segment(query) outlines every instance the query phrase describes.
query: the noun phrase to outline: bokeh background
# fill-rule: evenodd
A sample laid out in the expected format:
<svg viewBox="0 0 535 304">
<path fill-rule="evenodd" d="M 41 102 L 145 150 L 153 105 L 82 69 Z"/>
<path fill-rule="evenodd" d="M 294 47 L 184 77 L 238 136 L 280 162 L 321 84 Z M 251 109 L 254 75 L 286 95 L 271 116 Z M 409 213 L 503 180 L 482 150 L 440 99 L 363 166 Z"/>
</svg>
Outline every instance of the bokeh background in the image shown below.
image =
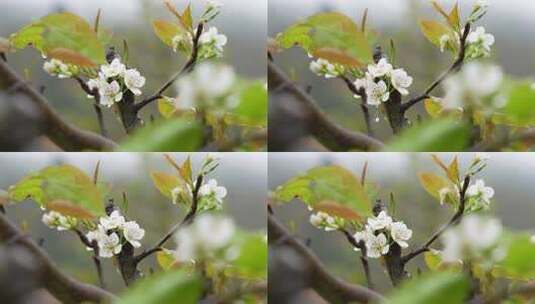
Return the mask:
<svg viewBox="0 0 535 304">
<path fill-rule="evenodd" d="M 122 192 L 126 191 L 128 199 L 128 209 L 125 213 L 129 219 L 137 221 L 147 233 L 142 241 L 144 248 L 152 246 L 163 237 L 175 223 L 179 222 L 188 211 L 184 208 L 180 208 L 161 195 L 153 185 L 150 175 L 152 171 L 176 172 L 160 153 L 144 154 L 136 153 L 0 153 L 0 189 L 7 189 L 29 173 L 34 172 L 51 165 L 68 164 L 76 166 L 91 176 L 97 162 L 101 160 L 100 179 L 112 185 L 110 195 L 107 199 L 112 198 L 120 207 L 122 200 Z M 265 207 L 267 176 L 267 155 L 263 153 L 223 153 L 215 155 L 220 158 L 220 166 L 211 176 L 228 190 L 223 212 L 233 218 L 239 227 L 252 231 L 266 231 L 266 214 Z M 96 272 L 90 255 L 74 233 L 56 231 L 48 228 L 41 221 L 42 212 L 33 201 L 29 201 L 7 207 L 7 216 L 25 230 L 35 240 L 44 240 L 43 247 L 62 270 L 85 282 L 97 283 Z M 111 259 L 102 259 L 106 282 L 112 291 L 120 291 L 125 287 L 119 273 L 115 271 Z M 193 168 L 199 168 L 206 156 L 204 153 L 191 154 Z M 156 272 L 160 267 L 154 264 L 154 258 L 149 258 L 141 267 L 147 272 L 151 266 Z M 184 161 L 188 155 L 184 153 L 169 154 L 180 162 Z M 176 245 L 172 240 L 167 243 L 166 248 L 173 249 Z"/>
<path fill-rule="evenodd" d="M 273 190 L 291 178 L 316 166 L 331 165 L 339 165 L 352 171 L 356 176 L 360 176 L 364 163 L 369 162 L 367 180 L 378 184 L 380 190 L 378 198 L 388 203 L 390 192 L 394 193 L 396 201 L 396 219 L 404 221 L 413 232 L 413 237 L 409 242 L 410 246 L 418 246 L 428 239 L 432 233 L 452 217 L 453 211 L 432 198 L 419 183 L 417 173 L 424 171 L 442 174 L 442 170 L 432 161 L 430 154 L 423 153 L 271 153 L 268 160 L 269 180 L 269 189 Z M 532 190 L 535 165 L 535 154 L 493 153 L 488 166 L 478 177 L 484 179 L 487 185 L 494 188 L 495 194 L 490 212 L 498 217 L 507 228 L 524 230 L 535 233 L 535 194 Z M 302 203 L 296 200 L 288 204 L 274 208 L 275 216 L 288 226 L 301 239 L 309 242 L 312 249 L 334 274 L 353 282 L 365 284 L 365 279 L 358 256 L 341 233 L 323 232 L 309 224 L 310 213 Z M 391 284 L 378 260 L 371 260 L 370 264 L 375 285 L 379 291 L 386 292 L 391 289 Z M 461 153 L 459 157 L 461 171 L 466 168 L 474 157 L 473 153 Z M 417 275 L 417 268 L 426 269 L 422 258 L 417 258 L 407 269 L 412 273 Z M 439 157 L 446 162 L 451 161 L 456 154 L 440 153 Z M 440 240 L 433 247 L 439 249 Z"/>
<path fill-rule="evenodd" d="M 268 33 L 271 38 L 296 22 L 313 14 L 326 11 L 338 11 L 350 16 L 359 24 L 365 9 L 368 8 L 368 28 L 377 30 L 380 35 L 380 43 L 386 51 L 391 37 L 395 41 L 397 52 L 396 63 L 407 71 L 415 80 L 409 91 L 415 96 L 424 91 L 453 61 L 450 54 L 442 53 L 435 46 L 428 42 L 419 29 L 418 20 L 422 18 L 437 20 L 443 18 L 435 12 L 428 0 L 276 0 L 269 0 Z M 485 28 L 496 37 L 496 43 L 493 49 L 493 60 L 503 67 L 505 72 L 515 77 L 535 77 L 535 39 L 531 39 L 535 21 L 532 16 L 535 9 L 535 2 L 531 0 L 489 0 L 490 6 L 487 15 L 476 24 Z M 275 56 L 276 63 L 303 85 L 312 87 L 312 94 L 323 109 L 336 121 L 346 127 L 356 130 L 366 130 L 360 109 L 342 81 L 325 80 L 309 71 L 309 60 L 302 50 L 296 48 Z M 280 131 L 280 136 L 293 136 L 300 133 L 293 129 L 299 127 L 298 121 L 285 121 L 281 108 L 292 101 L 283 96 L 271 95 L 271 121 L 278 122 L 270 127 L 290 130 L 290 125 L 293 133 Z M 281 145 L 287 144 L 291 146 L 270 146 L 271 150 L 292 150 L 311 151 L 322 150 L 322 147 L 309 138 L 305 138 L 301 141 L 281 138 Z M 473 0 L 439 0 L 440 5 L 450 10 L 456 2 L 460 4 L 462 15 L 466 19 L 474 2 Z M 377 123 L 372 121 L 372 126 L 380 139 L 389 139 L 392 133 L 386 121 Z M 424 113 L 423 106 L 419 105 L 408 114 L 413 119 Z M 372 108 L 372 117 L 378 114 Z M 440 96 L 440 88 L 434 94 Z M 276 115 L 282 117 L 279 122 Z"/>
<path fill-rule="evenodd" d="M 99 8 L 102 9 L 101 26 L 110 29 L 114 35 L 113 45 L 118 49 L 122 49 L 124 39 L 128 42 L 130 53 L 129 65 L 138 68 L 148 81 L 142 91 L 147 95 L 151 94 L 162 86 L 181 66 L 187 59 L 173 51 L 161 42 L 153 32 L 152 21 L 161 17 L 171 21 L 176 18 L 167 11 L 162 0 L 90 0 L 1 0 L 0 5 L 0 37 L 8 37 L 23 26 L 48 14 L 63 11 L 68 11 L 82 16 L 92 24 Z M 265 41 L 267 30 L 267 0 L 248 0 L 246 6 L 242 0 L 221 0 L 224 6 L 220 15 L 210 24 L 216 27 L 229 38 L 223 61 L 233 65 L 239 74 L 245 77 L 257 79 L 265 79 L 266 70 Z M 9 56 L 9 63 L 23 75 L 28 75 L 31 82 L 37 87 L 45 86 L 45 94 L 53 106 L 68 120 L 83 128 L 98 132 L 98 125 L 91 102 L 73 80 L 60 80 L 47 75 L 42 68 L 43 62 L 41 56 L 34 49 L 28 49 Z M 106 122 L 112 138 L 119 139 L 125 135 L 120 124 L 109 111 L 104 111 Z M 205 4 L 203 0 L 173 0 L 172 2 L 181 10 L 185 8 L 188 2 L 192 3 L 195 16 L 199 17 Z M 143 117 L 147 120 L 157 111 L 154 104 L 143 111 Z M 0 118 L 5 121 L 3 110 L 10 114 L 5 107 L 0 107 Z M 14 151 L 5 147 L 2 151 Z M 173 96 L 172 88 L 168 95 Z M 52 146 L 44 150 L 53 150 Z"/>
</svg>

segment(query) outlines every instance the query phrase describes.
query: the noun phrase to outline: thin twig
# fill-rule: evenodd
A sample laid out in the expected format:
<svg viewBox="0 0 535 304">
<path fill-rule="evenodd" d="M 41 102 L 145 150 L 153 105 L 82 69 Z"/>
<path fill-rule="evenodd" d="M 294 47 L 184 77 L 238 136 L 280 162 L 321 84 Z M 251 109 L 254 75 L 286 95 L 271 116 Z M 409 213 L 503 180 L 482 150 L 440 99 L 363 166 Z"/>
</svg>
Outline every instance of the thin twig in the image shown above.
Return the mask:
<svg viewBox="0 0 535 304">
<path fill-rule="evenodd" d="M 199 197 L 198 196 L 200 188 L 203 184 L 204 176 L 199 175 L 196 181 L 195 186 L 192 193 L 192 204 L 190 209 L 188 213 L 181 222 L 175 224 L 163 238 L 154 246 L 150 249 L 145 251 L 137 256 L 135 259 L 137 263 L 141 262 L 142 260 L 155 253 L 163 250 L 162 246 L 174 235 L 176 231 L 183 227 L 191 224 L 194 220 L 197 214 Z"/>
<path fill-rule="evenodd" d="M 325 145 L 329 145 L 330 150 L 347 150 L 358 149 L 366 151 L 376 151 L 384 148 L 384 144 L 380 141 L 365 134 L 345 129 L 334 122 L 318 107 L 314 99 L 301 88 L 294 84 L 284 72 L 271 61 L 268 61 L 268 75 L 270 88 L 280 88 L 294 97 L 304 108 L 310 133 L 313 135 Z"/>
<path fill-rule="evenodd" d="M 106 289 L 103 277 L 103 273 L 102 268 L 99 257 L 98 256 L 99 249 L 98 245 L 96 241 L 90 242 L 86 235 L 83 234 L 80 230 L 75 228 L 73 230 L 78 236 L 81 242 L 87 247 L 92 249 L 93 253 L 92 259 L 96 268 L 97 274 L 101 288 Z"/>
<path fill-rule="evenodd" d="M 405 264 L 414 258 L 421 254 L 430 250 L 430 246 L 449 228 L 459 223 L 464 213 L 466 205 L 466 192 L 468 189 L 470 182 L 470 176 L 466 176 L 463 183 L 462 189 L 459 190 L 459 206 L 456 212 L 451 219 L 431 236 L 422 246 L 403 257 L 402 258 L 403 264 Z"/>
<path fill-rule="evenodd" d="M 364 244 L 364 242 L 357 242 L 351 233 L 344 229 L 339 230 L 344 234 L 349 243 L 355 248 L 358 248 L 361 252 L 361 254 L 360 259 L 363 267 L 368 288 L 369 288 L 374 291 L 374 285 L 372 279 L 370 270 L 368 260 L 366 256 L 366 248 Z"/>
<path fill-rule="evenodd" d="M 200 23 L 197 28 L 196 34 L 193 40 L 193 47 L 192 54 L 190 58 L 181 69 L 172 76 L 158 91 L 151 96 L 143 100 L 143 101 L 136 105 L 136 110 L 139 111 L 149 104 L 163 97 L 163 93 L 181 76 L 185 74 L 190 73 L 194 68 L 197 63 L 198 59 L 200 45 L 199 44 L 199 40 L 202 33 L 204 29 L 204 23 Z"/>
<path fill-rule="evenodd" d="M 346 83 L 346 84 L 348 88 L 354 96 L 360 96 L 360 97 L 362 101 L 360 104 L 361 109 L 363 113 L 367 130 L 367 134 L 371 137 L 374 137 L 374 134 L 371 123 L 371 119 L 369 110 L 366 104 L 367 95 L 365 93 L 363 89 L 357 89 L 357 88 L 353 82 L 348 78 L 343 75 L 339 77 Z"/>
<path fill-rule="evenodd" d="M 368 288 L 362 286 L 349 283 L 335 276 L 328 271 L 325 266 L 313 252 L 303 243 L 291 235 L 289 231 L 270 213 L 268 213 L 268 232 L 270 243 L 274 243 L 291 247 L 303 260 L 308 267 L 308 275 L 305 281 L 309 283 L 312 288 L 325 299 L 332 303 L 348 303 L 352 302 L 369 303 L 380 303 L 384 301 L 384 297 L 380 294 Z"/>
<path fill-rule="evenodd" d="M 464 31 L 460 40 L 460 46 L 459 53 L 457 58 L 448 70 L 447 70 L 425 90 L 423 94 L 412 99 L 403 105 L 402 108 L 403 114 L 412 107 L 422 101 L 430 97 L 430 95 L 435 88 L 436 88 L 451 74 L 457 71 L 461 68 L 464 63 L 467 44 L 466 45 L 467 38 L 470 32 L 471 28 L 471 24 L 467 23 L 464 28 Z"/>
<path fill-rule="evenodd" d="M 108 137 L 108 133 L 105 124 L 102 110 L 99 105 L 100 95 L 97 89 L 91 90 L 90 89 L 86 82 L 81 78 L 79 76 L 75 76 L 74 78 L 79 84 L 82 90 L 89 96 L 93 96 L 94 99 L 95 97 L 95 102 L 93 104 L 94 109 L 97 116 L 97 120 L 98 122 L 101 135 L 105 137 Z"/>
</svg>

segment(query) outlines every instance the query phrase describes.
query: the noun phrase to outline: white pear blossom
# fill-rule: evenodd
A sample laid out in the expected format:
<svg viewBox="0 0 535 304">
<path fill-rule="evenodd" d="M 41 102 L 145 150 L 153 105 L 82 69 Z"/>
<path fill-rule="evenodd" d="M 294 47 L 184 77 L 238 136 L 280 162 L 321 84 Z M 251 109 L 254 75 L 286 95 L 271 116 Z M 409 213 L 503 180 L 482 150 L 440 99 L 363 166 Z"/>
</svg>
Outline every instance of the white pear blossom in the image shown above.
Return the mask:
<svg viewBox="0 0 535 304">
<path fill-rule="evenodd" d="M 226 188 L 222 186 L 218 186 L 218 182 L 214 179 L 210 179 L 207 183 L 201 186 L 199 190 L 199 195 L 204 196 L 209 196 L 213 195 L 219 202 L 223 201 L 227 194 L 227 190 Z"/>
<path fill-rule="evenodd" d="M 319 229 L 322 229 L 328 232 L 338 230 L 340 227 L 339 223 L 337 222 L 336 218 L 324 212 L 318 212 L 316 213 L 311 215 L 309 220 L 312 225 Z"/>
<path fill-rule="evenodd" d="M 367 225 L 371 230 L 375 232 L 376 231 L 385 229 L 388 230 L 393 222 L 392 218 L 388 215 L 386 211 L 382 211 L 375 217 L 370 217 L 368 220 Z"/>
<path fill-rule="evenodd" d="M 174 36 L 171 42 L 173 50 L 175 53 L 179 50 L 186 48 L 188 45 L 190 48 L 193 43 L 193 39 L 192 35 L 188 32 Z"/>
<path fill-rule="evenodd" d="M 440 43 L 440 51 L 443 52 L 445 51 L 446 47 L 450 41 L 451 39 L 450 35 L 449 35 L 446 34 L 441 36 L 439 41 Z"/>
<path fill-rule="evenodd" d="M 409 76 L 405 70 L 401 69 L 396 69 L 391 72 L 391 80 L 392 84 L 397 91 L 401 94 L 404 95 L 408 95 L 410 91 L 406 90 L 411 86 L 413 82 L 413 78 Z"/>
<path fill-rule="evenodd" d="M 175 258 L 180 262 L 188 262 L 195 260 L 213 256 L 229 245 L 235 233 L 235 226 L 233 221 L 228 218 L 206 214 L 201 216 L 191 225 L 178 231 L 175 235 L 175 240 L 178 247 L 175 253 Z"/>
<path fill-rule="evenodd" d="M 77 222 L 75 218 L 65 216 L 58 212 L 54 211 L 51 211 L 44 214 L 43 213 L 42 219 L 43 223 L 49 227 L 49 228 L 56 229 L 59 231 L 63 231 L 72 229 L 76 226 Z"/>
<path fill-rule="evenodd" d="M 491 48 L 495 42 L 495 38 L 492 34 L 486 33 L 485 27 L 479 26 L 467 36 L 467 41 L 468 45 L 467 52 L 467 57 L 471 58 L 490 57 Z"/>
<path fill-rule="evenodd" d="M 180 187 L 174 187 L 176 188 L 172 189 L 171 194 L 172 198 L 172 202 L 173 204 L 177 204 L 179 199 L 180 199 L 180 195 L 182 192 L 182 188 Z"/>
<path fill-rule="evenodd" d="M 87 240 L 91 243 L 95 242 L 96 240 L 97 244 L 101 244 L 103 240 L 107 237 L 107 232 L 105 228 L 101 225 L 98 225 L 96 229 L 88 232 L 86 235 Z M 86 248 L 91 251 L 94 248 Z"/>
<path fill-rule="evenodd" d="M 117 102 L 121 101 L 123 97 L 123 92 L 122 94 L 121 88 L 118 82 L 114 81 L 110 83 L 102 83 L 102 85 L 99 89 L 100 100 L 100 104 L 106 107 L 110 107 L 112 106 Z"/>
<path fill-rule="evenodd" d="M 139 224 L 134 221 L 130 221 L 125 223 L 122 225 L 122 232 L 124 237 L 133 247 L 138 248 L 141 246 L 140 240 L 144 237 L 145 233 L 144 229 L 140 228 Z"/>
<path fill-rule="evenodd" d="M 209 63 L 203 63 L 196 68 L 194 72 L 187 76 L 180 79 L 177 83 L 177 89 L 180 94 L 176 100 L 175 107 L 183 109 L 187 109 L 208 106 L 213 106 L 218 99 L 228 96 L 236 81 L 236 75 L 234 70 L 231 66 Z"/>
<path fill-rule="evenodd" d="M 370 83 L 368 87 L 366 89 L 367 99 L 367 103 L 370 105 L 374 106 L 378 106 L 384 102 L 388 101 L 390 96 L 390 94 L 388 90 L 388 88 L 385 82 L 381 80 L 377 83 Z"/>
<path fill-rule="evenodd" d="M 488 209 L 490 205 L 490 201 L 494 196 L 495 192 L 493 188 L 486 186 L 483 180 L 479 179 L 474 184 L 469 186 L 466 192 L 467 197 L 470 199 L 471 208 L 475 210 L 481 208 Z"/>
<path fill-rule="evenodd" d="M 133 93 L 138 96 L 142 94 L 142 91 L 139 89 L 144 86 L 146 81 L 145 77 L 141 76 L 140 72 L 136 69 L 128 69 L 124 74 L 124 82 L 127 88 Z"/>
<path fill-rule="evenodd" d="M 122 228 L 125 223 L 125 219 L 120 213 L 118 210 L 114 210 L 109 216 L 105 216 L 100 218 L 100 223 L 105 230 L 122 229 Z"/>
<path fill-rule="evenodd" d="M 439 192 L 440 204 L 443 205 L 446 201 L 448 195 L 452 193 L 452 190 L 448 187 L 446 187 L 439 190 Z"/>
<path fill-rule="evenodd" d="M 103 236 L 99 243 L 99 253 L 100 257 L 107 258 L 109 258 L 121 252 L 122 246 L 120 242 L 120 239 L 117 233 L 111 233 L 113 234 Z"/>
<path fill-rule="evenodd" d="M 201 58 L 222 57 L 225 45 L 227 44 L 228 40 L 227 36 L 219 33 L 217 27 L 210 27 L 207 31 L 203 32 L 199 38 L 199 43 L 201 47 L 199 54 Z"/>
<path fill-rule="evenodd" d="M 76 71 L 76 67 L 66 64 L 60 60 L 56 59 L 52 59 L 48 61 L 47 61 L 43 64 L 43 68 L 46 72 L 52 76 L 56 76 L 61 79 L 70 78 L 73 76 Z"/>
<path fill-rule="evenodd" d="M 497 219 L 484 217 L 477 215 L 469 215 L 463 219 L 458 226 L 448 229 L 441 237 L 444 247 L 442 253 L 442 257 L 445 262 L 456 262 L 463 259 L 473 259 L 488 258 L 496 260 L 504 256 L 500 254 L 501 248 L 496 248 L 503 231 L 503 227 Z"/>
<path fill-rule="evenodd" d="M 393 66 L 390 64 L 386 58 L 381 58 L 377 64 L 373 64 L 368 66 L 368 71 L 370 74 L 372 78 L 378 78 L 389 75 L 393 70 Z"/>
<path fill-rule="evenodd" d="M 122 63 L 121 63 L 120 59 L 116 58 L 110 63 L 110 64 L 101 66 L 101 71 L 105 78 L 112 78 L 120 76 L 123 76 L 126 71 L 126 66 Z"/>
<path fill-rule="evenodd" d="M 399 246 L 403 248 L 407 248 L 409 246 L 407 242 L 412 236 L 413 233 L 412 230 L 408 229 L 405 223 L 401 222 L 395 222 L 390 225 L 390 233 L 392 238 Z"/>
<path fill-rule="evenodd" d="M 383 255 L 387 254 L 389 250 L 389 245 L 386 236 L 382 233 L 377 236 L 373 235 L 369 235 L 369 237 L 366 243 L 366 247 L 367 255 L 370 258 L 379 258 Z"/>
</svg>

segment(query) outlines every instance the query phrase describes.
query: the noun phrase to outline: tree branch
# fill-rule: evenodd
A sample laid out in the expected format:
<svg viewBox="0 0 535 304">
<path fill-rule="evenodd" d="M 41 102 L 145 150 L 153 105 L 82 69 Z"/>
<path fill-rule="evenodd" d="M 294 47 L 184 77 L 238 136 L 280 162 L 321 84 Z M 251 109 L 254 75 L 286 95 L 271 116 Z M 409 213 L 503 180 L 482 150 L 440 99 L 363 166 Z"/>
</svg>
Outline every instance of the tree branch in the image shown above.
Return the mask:
<svg viewBox="0 0 535 304">
<path fill-rule="evenodd" d="M 204 177 L 205 176 L 199 175 L 196 181 L 195 186 L 192 193 L 192 205 L 189 211 L 186 215 L 182 221 L 174 225 L 169 231 L 155 246 L 148 250 L 147 250 L 135 257 L 136 264 L 139 264 L 142 260 L 155 253 L 163 250 L 162 246 L 181 228 L 185 226 L 190 225 L 194 220 L 197 214 L 199 197 L 198 196 L 199 190 L 203 183 Z"/>
<path fill-rule="evenodd" d="M 357 243 L 354 237 L 347 230 L 343 229 L 341 231 L 345 236 L 349 243 L 355 248 L 356 248 L 360 249 L 361 253 L 360 259 L 363 267 L 368 287 L 372 290 L 374 290 L 374 285 L 371 276 L 371 272 L 370 272 L 368 260 L 366 256 L 366 248 L 364 244 L 364 242 Z"/>
<path fill-rule="evenodd" d="M 16 88 L 16 91 L 28 96 L 29 100 L 35 104 L 41 113 L 47 126 L 44 133 L 55 143 L 64 150 L 70 151 L 94 150 L 99 151 L 109 151 L 116 148 L 117 144 L 112 141 L 97 134 L 87 131 L 79 129 L 67 122 L 52 108 L 47 100 L 43 95 L 33 88 L 12 69 L 8 65 L 6 62 L 0 60 L 0 87 L 9 88 Z"/>
<path fill-rule="evenodd" d="M 471 23 L 467 23 L 464 28 L 462 36 L 460 40 L 460 46 L 459 53 L 457 58 L 447 71 L 446 71 L 425 90 L 424 93 L 419 96 L 412 99 L 403 105 L 402 108 L 403 114 L 412 107 L 422 101 L 430 97 L 430 95 L 434 89 L 438 87 L 445 79 L 453 73 L 458 71 L 464 63 L 466 50 L 466 41 L 471 29 Z"/>
<path fill-rule="evenodd" d="M 77 76 L 73 78 L 79 83 L 79 84 L 81 88 L 86 94 L 94 97 L 95 101 L 93 105 L 95 112 L 97 116 L 97 120 L 100 128 L 101 135 L 107 138 L 108 137 L 108 133 L 104 122 L 103 114 L 102 110 L 99 105 L 100 95 L 98 91 L 96 89 L 92 91 L 90 89 L 86 83 L 83 79 Z"/>
<path fill-rule="evenodd" d="M 368 136 L 373 137 L 374 137 L 374 133 L 371 124 L 371 119 L 369 110 L 366 104 L 367 97 L 363 89 L 359 90 L 358 90 L 353 82 L 348 78 L 344 75 L 343 74 L 340 78 L 345 82 L 348 88 L 351 92 L 352 94 L 356 96 L 360 96 L 360 97 L 362 101 L 360 105 L 365 121 Z"/>
<path fill-rule="evenodd" d="M 100 260 L 98 256 L 99 252 L 99 248 L 96 239 L 92 242 L 90 242 L 86 236 L 79 230 L 75 228 L 74 231 L 78 236 L 80 240 L 86 247 L 91 248 L 92 248 L 93 252 L 92 260 L 93 260 L 97 273 L 100 285 L 101 288 L 106 289 L 103 276 L 102 266 Z"/>
<path fill-rule="evenodd" d="M 64 303 L 99 302 L 110 302 L 117 299 L 114 295 L 102 289 L 95 286 L 79 282 L 63 273 L 49 258 L 42 248 L 41 248 L 29 238 L 24 235 L 22 231 L 9 221 L 5 214 L 0 214 L 0 241 L 5 243 L 10 241 L 15 242 L 28 250 L 28 251 L 38 263 L 41 283 L 53 296 Z"/>
<path fill-rule="evenodd" d="M 326 268 L 315 254 L 305 245 L 293 237 L 290 233 L 272 214 L 268 214 L 268 234 L 271 243 L 285 244 L 295 250 L 306 263 L 310 274 L 306 279 L 312 288 L 325 299 L 333 303 L 363 302 L 361 303 L 380 302 L 384 301 L 383 296 L 376 292 L 367 288 L 358 285 L 354 285 L 340 279 L 328 272 Z"/>
<path fill-rule="evenodd" d="M 193 47 L 192 54 L 190 58 L 180 70 L 176 73 L 155 93 L 151 96 L 143 100 L 143 101 L 136 105 L 136 110 L 139 111 L 149 104 L 163 97 L 162 95 L 179 77 L 192 71 L 196 65 L 198 60 L 198 55 L 200 46 L 199 41 L 201 35 L 204 29 L 204 23 L 200 23 L 197 28 L 196 34 L 193 40 Z"/>
<path fill-rule="evenodd" d="M 458 224 L 462 218 L 464 214 L 466 203 L 466 192 L 468 189 L 470 182 L 470 176 L 466 176 L 463 183 L 462 187 L 459 191 L 459 206 L 456 212 L 450 220 L 449 222 L 444 225 L 429 238 L 421 247 L 414 251 L 408 254 L 402 258 L 403 264 L 405 264 L 414 258 L 421 254 L 430 250 L 430 246 L 449 228 L 453 226 Z"/>
<path fill-rule="evenodd" d="M 281 69 L 272 62 L 268 60 L 268 69 L 269 87 L 274 88 L 281 88 L 294 96 L 296 100 L 302 105 L 307 113 L 307 123 L 310 132 L 324 144 L 332 150 L 346 150 L 357 149 L 367 151 L 376 151 L 384 148 L 384 144 L 378 140 L 364 134 L 348 130 L 338 125 L 327 117 L 321 110 L 313 98 L 302 89 L 295 85 Z"/>
</svg>

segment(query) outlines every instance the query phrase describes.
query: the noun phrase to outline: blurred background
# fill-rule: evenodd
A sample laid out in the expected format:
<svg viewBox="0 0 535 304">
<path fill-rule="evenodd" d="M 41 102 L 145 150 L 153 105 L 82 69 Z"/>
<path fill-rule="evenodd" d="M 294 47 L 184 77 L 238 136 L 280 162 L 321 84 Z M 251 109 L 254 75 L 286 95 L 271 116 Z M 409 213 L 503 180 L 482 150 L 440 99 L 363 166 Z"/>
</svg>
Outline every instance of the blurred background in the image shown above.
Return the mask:
<svg viewBox="0 0 535 304">
<path fill-rule="evenodd" d="M 162 171 L 173 174 L 175 170 L 164 159 L 163 154 L 121 153 L 0 153 L 0 189 L 6 189 L 28 174 L 52 165 L 67 164 L 76 166 L 91 176 L 97 162 L 101 161 L 100 180 L 111 184 L 110 198 L 120 205 L 123 191 L 127 192 L 128 200 L 128 209 L 125 213 L 128 219 L 137 221 L 147 232 L 142 242 L 144 248 L 152 246 L 164 236 L 175 223 L 179 222 L 188 211 L 183 208 L 177 207 L 159 193 L 153 184 L 149 174 L 154 171 Z M 225 153 L 216 155 L 220 160 L 220 166 L 210 177 L 215 179 L 229 191 L 224 206 L 224 213 L 233 218 L 239 227 L 252 231 L 266 231 L 266 218 L 265 207 L 267 176 L 267 156 L 263 153 Z M 46 227 L 41 220 L 42 212 L 34 202 L 28 201 L 7 208 L 8 217 L 27 232 L 34 240 L 44 240 L 43 247 L 62 270 L 85 282 L 97 284 L 95 269 L 90 255 L 74 233 L 60 232 Z M 118 272 L 114 271 L 111 259 L 102 259 L 106 282 L 112 291 L 120 291 L 125 287 Z M 199 168 L 206 155 L 204 153 L 191 154 L 194 171 Z M 154 258 L 149 258 L 141 267 L 147 273 L 150 266 L 157 272 L 159 268 L 154 262 Z M 169 154 L 180 163 L 189 155 L 183 153 Z M 172 249 L 176 246 L 173 241 L 169 241 L 165 247 Z"/>
<path fill-rule="evenodd" d="M 420 153 L 270 153 L 268 161 L 269 178 L 268 183 L 270 191 L 296 175 L 304 173 L 313 167 L 327 165 L 339 165 L 352 171 L 356 176 L 360 176 L 362 168 L 368 161 L 368 181 L 377 183 L 380 188 L 378 198 L 388 203 L 390 192 L 394 193 L 397 205 L 395 219 L 404 221 L 413 232 L 413 237 L 409 242 L 410 246 L 418 246 L 428 239 L 430 235 L 453 215 L 453 211 L 445 206 L 442 206 L 425 191 L 418 180 L 417 173 L 424 171 L 442 174 L 442 170 L 432 161 L 430 154 Z M 483 178 L 486 184 L 495 190 L 491 213 L 495 214 L 507 228 L 525 230 L 535 233 L 535 192 L 532 192 L 533 184 L 533 173 L 535 169 L 535 154 L 495 153 L 491 155 L 488 167 L 476 178 Z M 365 279 L 359 259 L 360 255 L 355 253 L 342 233 L 324 232 L 312 226 L 309 222 L 310 213 L 303 204 L 296 200 L 289 204 L 274 208 L 275 216 L 294 232 L 296 236 L 310 243 L 311 248 L 327 266 L 332 273 L 352 282 L 364 284 Z M 391 288 L 391 283 L 378 260 L 371 260 L 370 265 L 375 286 L 379 291 L 386 292 Z M 472 153 L 459 153 L 461 173 L 474 157 Z M 416 276 L 418 267 L 426 269 L 421 257 L 409 264 L 408 270 Z M 438 156 L 445 162 L 449 163 L 456 154 L 440 153 Z M 271 252 L 271 261 L 276 260 L 276 253 Z M 434 248 L 440 248 L 440 242 L 436 242 Z M 296 260 L 291 266 L 298 268 Z M 279 254 L 288 254 L 281 249 Z"/>
<path fill-rule="evenodd" d="M 405 69 L 415 80 L 410 90 L 413 95 L 417 95 L 424 91 L 453 61 L 450 55 L 441 53 L 439 49 L 427 41 L 419 29 L 418 20 L 422 18 L 438 20 L 442 17 L 435 12 L 428 0 L 357 0 L 353 1 L 339 0 L 269 0 L 269 36 L 274 38 L 277 34 L 296 22 L 316 13 L 327 11 L 336 11 L 344 13 L 360 24 L 364 10 L 368 8 L 368 27 L 379 32 L 381 44 L 386 51 L 391 37 L 395 41 L 397 52 L 396 64 Z M 489 0 L 490 7 L 486 16 L 477 23 L 495 36 L 497 42 L 493 48 L 493 60 L 503 67 L 506 72 L 515 77 L 535 77 L 535 39 L 530 38 L 535 24 L 533 17 L 535 2 L 530 0 Z M 275 55 L 275 62 L 304 86 L 311 86 L 312 94 L 320 105 L 335 121 L 344 126 L 356 130 L 365 130 L 362 112 L 342 81 L 325 80 L 312 73 L 309 69 L 309 58 L 298 48 Z M 273 94 L 270 97 L 271 125 L 279 140 L 270 142 L 270 151 L 283 151 L 294 150 L 309 151 L 324 150 L 321 146 L 307 136 L 299 142 L 294 138 L 303 134 L 299 130 L 298 114 L 287 114 L 291 99 Z M 471 11 L 474 0 L 439 0 L 438 2 L 449 11 L 458 1 L 461 8 L 462 17 L 466 18 Z M 382 116 L 372 109 L 372 126 L 379 138 L 384 139 L 390 138 L 392 133 L 387 121 L 373 122 L 376 115 Z M 423 106 L 419 106 L 409 112 L 409 118 L 413 119 L 424 113 Z M 440 89 L 434 93 L 440 96 Z"/>
<path fill-rule="evenodd" d="M 113 32 L 115 38 L 112 42 L 118 49 L 122 49 L 124 39 L 128 42 L 130 53 L 129 65 L 138 68 L 143 76 L 147 77 L 147 83 L 143 90 L 146 95 L 151 94 L 162 86 L 181 66 L 188 59 L 174 52 L 160 41 L 153 32 L 152 23 L 153 19 L 164 18 L 170 21 L 176 18 L 167 11 L 162 0 L 124 0 L 118 1 L 96 0 L 89 1 L 81 0 L 1 0 L 0 5 L 0 37 L 7 37 L 25 25 L 48 14 L 63 11 L 67 11 L 80 15 L 92 24 L 99 8 L 102 9 L 101 25 Z M 229 38 L 223 61 L 233 65 L 239 74 L 245 77 L 264 79 L 266 73 L 265 44 L 267 17 L 267 0 L 249 0 L 245 6 L 241 0 L 221 0 L 224 6 L 220 15 L 211 23 Z M 40 55 L 34 49 L 28 49 L 9 56 L 10 65 L 23 75 L 27 75 L 36 87 L 45 86 L 45 94 L 55 109 L 59 111 L 66 119 L 82 128 L 98 132 L 98 125 L 91 102 L 73 80 L 59 80 L 48 75 L 42 70 L 43 61 Z M 107 126 L 112 137 L 118 139 L 124 136 L 123 129 L 110 111 L 104 111 Z M 0 121 L 7 121 L 10 112 L 17 111 L 24 113 L 28 122 L 33 122 L 30 109 L 15 105 L 15 109 L 9 109 L 2 101 L 0 108 Z M 194 9 L 194 16 L 199 17 L 205 4 L 203 0 L 173 0 L 172 2 L 182 11 L 190 1 Z M 146 121 L 151 114 L 156 112 L 156 107 L 152 105 L 142 112 Z M 18 137 L 25 138 L 37 130 L 30 129 Z M 0 129 L 9 131 L 16 122 L 4 127 L 0 122 Z M 2 151 L 16 151 L 8 146 Z M 170 90 L 168 95 L 173 96 L 174 92 Z M 37 147 L 27 147 L 26 149 L 34 149 Z M 0 94 L 0 101 L 5 98 Z M 44 150 L 52 150 L 52 146 Z"/>
</svg>

